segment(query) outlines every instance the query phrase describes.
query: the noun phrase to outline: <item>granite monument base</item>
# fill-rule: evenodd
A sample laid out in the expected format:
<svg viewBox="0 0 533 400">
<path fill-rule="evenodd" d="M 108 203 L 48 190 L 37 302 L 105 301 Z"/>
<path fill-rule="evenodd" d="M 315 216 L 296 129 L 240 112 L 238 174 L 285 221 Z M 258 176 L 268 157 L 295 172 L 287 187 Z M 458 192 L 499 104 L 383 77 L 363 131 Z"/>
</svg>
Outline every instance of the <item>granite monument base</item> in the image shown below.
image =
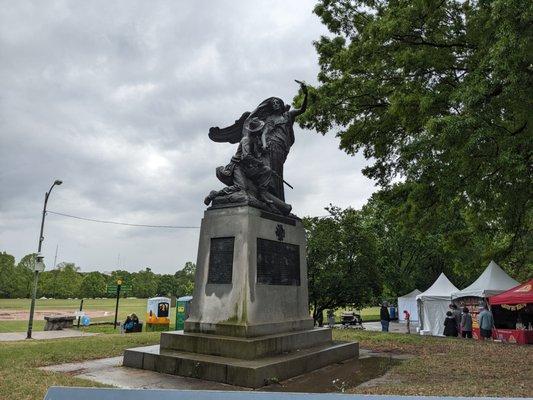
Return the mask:
<svg viewBox="0 0 533 400">
<path fill-rule="evenodd" d="M 258 388 L 267 384 L 290 378 L 334 363 L 357 357 L 359 352 L 357 343 L 332 341 L 330 328 L 318 328 L 307 331 L 285 333 L 253 338 L 231 337 L 196 333 L 190 334 L 180 331 L 162 333 L 160 345 L 125 350 L 123 366 L 144 369 L 164 373 L 215 381 L 243 387 Z"/>
<path fill-rule="evenodd" d="M 358 356 L 358 343 L 333 342 L 331 329 L 313 328 L 313 321 L 309 314 L 305 232 L 300 219 L 272 214 L 249 206 L 226 207 L 206 210 L 201 226 L 193 299 L 184 331 L 162 332 L 160 345 L 126 350 L 124 357 L 125 366 L 216 381 L 241 386 L 257 388 L 269 382 L 289 378 L 337 362 Z"/>
</svg>

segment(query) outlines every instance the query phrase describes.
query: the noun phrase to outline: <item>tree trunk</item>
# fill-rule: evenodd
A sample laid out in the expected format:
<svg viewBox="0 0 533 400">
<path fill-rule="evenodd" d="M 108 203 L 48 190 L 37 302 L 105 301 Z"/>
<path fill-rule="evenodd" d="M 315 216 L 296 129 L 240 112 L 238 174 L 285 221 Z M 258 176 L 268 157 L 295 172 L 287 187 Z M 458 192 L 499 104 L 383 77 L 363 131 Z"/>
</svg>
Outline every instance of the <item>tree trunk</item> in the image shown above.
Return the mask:
<svg viewBox="0 0 533 400">
<path fill-rule="evenodd" d="M 313 314 L 314 323 L 320 327 L 324 326 L 323 325 L 323 313 L 324 309 L 319 307 L 314 309 Z"/>
</svg>

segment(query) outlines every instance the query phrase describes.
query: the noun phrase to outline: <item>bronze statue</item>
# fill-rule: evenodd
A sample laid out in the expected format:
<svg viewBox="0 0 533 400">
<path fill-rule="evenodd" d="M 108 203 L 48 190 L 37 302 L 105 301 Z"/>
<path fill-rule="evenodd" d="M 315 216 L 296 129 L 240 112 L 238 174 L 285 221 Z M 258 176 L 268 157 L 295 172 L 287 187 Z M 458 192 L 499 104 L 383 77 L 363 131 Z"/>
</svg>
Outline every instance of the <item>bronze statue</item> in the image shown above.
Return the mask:
<svg viewBox="0 0 533 400">
<path fill-rule="evenodd" d="M 234 204 L 246 204 L 272 212 L 288 215 L 292 208 L 289 204 L 285 203 L 284 184 L 289 184 L 283 180 L 283 166 L 291 147 L 295 141 L 293 127 L 295 117 L 306 111 L 307 103 L 307 88 L 304 82 L 296 81 L 300 84 L 304 97 L 302 108 L 290 110 L 290 105 L 285 105 L 283 101 L 275 96 L 265 100 L 252 112 L 245 112 L 233 125 L 221 129 L 217 127 L 210 128 L 209 133 L 210 139 L 217 142 L 239 143 L 237 151 L 228 165 L 216 168 L 216 174 L 219 180 L 228 186 L 219 191 L 211 191 L 204 201 L 206 205 L 220 206 Z"/>
</svg>

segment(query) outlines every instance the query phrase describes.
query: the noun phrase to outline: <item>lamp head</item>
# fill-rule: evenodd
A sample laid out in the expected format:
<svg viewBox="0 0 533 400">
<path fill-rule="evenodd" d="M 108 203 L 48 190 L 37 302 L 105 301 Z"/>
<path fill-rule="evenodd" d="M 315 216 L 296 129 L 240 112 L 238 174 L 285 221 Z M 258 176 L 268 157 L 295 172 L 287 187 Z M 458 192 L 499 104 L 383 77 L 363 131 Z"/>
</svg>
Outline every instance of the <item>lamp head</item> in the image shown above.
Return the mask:
<svg viewBox="0 0 533 400">
<path fill-rule="evenodd" d="M 59 180 L 55 180 L 54 184 L 56 185 L 60 185 L 64 182 L 60 180 Z"/>
</svg>

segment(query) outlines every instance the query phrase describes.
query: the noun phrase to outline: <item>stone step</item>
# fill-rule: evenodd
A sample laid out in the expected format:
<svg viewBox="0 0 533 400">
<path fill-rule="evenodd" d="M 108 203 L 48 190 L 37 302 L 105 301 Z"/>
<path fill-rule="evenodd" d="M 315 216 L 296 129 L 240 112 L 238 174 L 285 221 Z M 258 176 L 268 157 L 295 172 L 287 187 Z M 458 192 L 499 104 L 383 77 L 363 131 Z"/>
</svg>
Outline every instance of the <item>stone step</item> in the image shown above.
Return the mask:
<svg viewBox="0 0 533 400">
<path fill-rule="evenodd" d="M 221 382 L 233 385 L 254 388 L 260 387 L 271 381 L 287 379 L 325 366 L 334 363 L 343 361 L 358 356 L 358 343 L 348 342 L 334 342 L 330 344 L 312 347 L 286 354 L 250 360 L 160 349 L 159 345 L 129 349 L 125 351 L 123 365 L 129 367 L 155 371 L 170 374 Z"/>
<path fill-rule="evenodd" d="M 250 360 L 273 355 L 281 354 L 316 346 L 330 344 L 332 340 L 332 330 L 327 328 L 316 328 L 313 329 L 295 332 L 289 332 L 252 338 L 247 338 L 175 331 L 162 333 L 160 343 L 161 349 L 181 351 Z"/>
</svg>

